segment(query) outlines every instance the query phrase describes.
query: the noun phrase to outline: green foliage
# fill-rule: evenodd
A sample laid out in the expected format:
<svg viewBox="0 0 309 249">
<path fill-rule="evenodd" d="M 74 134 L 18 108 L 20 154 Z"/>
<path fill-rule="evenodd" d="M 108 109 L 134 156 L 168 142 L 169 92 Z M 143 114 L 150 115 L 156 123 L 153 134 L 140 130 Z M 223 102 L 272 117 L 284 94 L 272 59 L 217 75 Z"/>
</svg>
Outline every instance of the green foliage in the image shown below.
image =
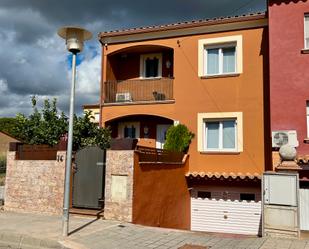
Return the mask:
<svg viewBox="0 0 309 249">
<path fill-rule="evenodd" d="M 185 125 L 180 124 L 176 126 L 172 126 L 168 129 L 166 137 L 166 141 L 164 145 L 164 149 L 172 151 L 182 152 L 186 152 L 192 139 L 193 139 L 194 135 Z"/>
<path fill-rule="evenodd" d="M 51 104 L 47 98 L 44 102 L 43 107 L 41 111 L 38 110 L 36 105 L 37 103 L 36 99 L 33 95 L 32 102 L 33 113 L 28 117 L 22 114 L 17 114 L 16 119 L 17 122 L 14 131 L 23 142 L 30 144 L 46 144 L 52 146 L 57 144 L 61 136 L 66 133 L 67 125 L 67 119 L 64 113 L 59 113 L 56 106 L 57 102 L 54 98 Z"/>
<path fill-rule="evenodd" d="M 43 109 L 39 111 L 37 108 L 37 102 L 35 97 L 31 97 L 33 113 L 27 117 L 21 113 L 16 116 L 16 124 L 14 131 L 18 138 L 24 142 L 30 144 L 46 144 L 52 146 L 57 144 L 62 136 L 68 132 L 68 119 L 63 112 L 59 113 L 57 107 L 57 103 L 55 98 L 51 103 L 48 99 L 44 101 Z M 74 116 L 73 139 L 73 149 L 77 150 L 82 147 L 89 145 L 97 145 L 103 149 L 109 147 L 111 136 L 110 129 L 97 127 L 91 120 L 93 117 L 90 112 L 86 112 L 83 117 Z"/>
<path fill-rule="evenodd" d="M 5 173 L 0 173 L 0 186 L 4 186 L 5 185 L 5 181 L 6 175 Z"/>
<path fill-rule="evenodd" d="M 5 154 L 1 154 L 0 157 L 0 186 L 1 186 L 5 185 L 6 167 L 6 156 Z"/>
<path fill-rule="evenodd" d="M 4 173 L 6 168 L 6 155 L 0 155 L 0 173 Z"/>
<path fill-rule="evenodd" d="M 80 117 L 74 116 L 73 142 L 73 149 L 77 150 L 78 149 L 87 146 L 98 146 L 103 149 L 108 148 L 110 143 L 111 137 L 111 130 L 108 128 L 101 128 L 99 127 L 94 123 L 90 120 L 95 118 L 92 115 L 91 111 L 85 111 L 84 116 Z"/>
<path fill-rule="evenodd" d="M 15 133 L 14 132 L 14 127 L 15 127 L 17 122 L 16 119 L 17 118 L 6 117 L 2 117 L 4 118 L 0 118 L 0 131 L 2 131 L 14 137 L 17 137 Z"/>
</svg>

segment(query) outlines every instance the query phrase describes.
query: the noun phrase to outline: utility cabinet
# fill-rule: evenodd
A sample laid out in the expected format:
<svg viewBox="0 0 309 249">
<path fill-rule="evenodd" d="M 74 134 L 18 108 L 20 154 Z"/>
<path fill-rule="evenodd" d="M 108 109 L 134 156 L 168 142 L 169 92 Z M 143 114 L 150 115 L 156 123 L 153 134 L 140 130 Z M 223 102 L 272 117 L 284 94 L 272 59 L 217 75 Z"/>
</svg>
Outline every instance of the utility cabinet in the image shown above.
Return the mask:
<svg viewBox="0 0 309 249">
<path fill-rule="evenodd" d="M 262 197 L 263 219 L 263 236 L 284 237 L 299 237 L 300 232 L 299 219 L 299 180 L 298 173 L 288 173 L 266 172 L 263 174 L 262 187 Z"/>
</svg>

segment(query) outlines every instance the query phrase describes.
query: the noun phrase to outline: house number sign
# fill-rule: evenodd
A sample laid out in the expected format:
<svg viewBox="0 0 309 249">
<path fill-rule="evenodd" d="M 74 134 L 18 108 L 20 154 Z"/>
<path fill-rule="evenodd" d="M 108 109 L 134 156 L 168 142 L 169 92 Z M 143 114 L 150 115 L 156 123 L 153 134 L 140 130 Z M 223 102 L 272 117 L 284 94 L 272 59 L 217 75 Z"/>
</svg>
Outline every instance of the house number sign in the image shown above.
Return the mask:
<svg viewBox="0 0 309 249">
<path fill-rule="evenodd" d="M 57 155 L 56 159 L 58 163 L 59 162 L 63 162 L 63 157 L 65 156 L 61 155 Z"/>
</svg>

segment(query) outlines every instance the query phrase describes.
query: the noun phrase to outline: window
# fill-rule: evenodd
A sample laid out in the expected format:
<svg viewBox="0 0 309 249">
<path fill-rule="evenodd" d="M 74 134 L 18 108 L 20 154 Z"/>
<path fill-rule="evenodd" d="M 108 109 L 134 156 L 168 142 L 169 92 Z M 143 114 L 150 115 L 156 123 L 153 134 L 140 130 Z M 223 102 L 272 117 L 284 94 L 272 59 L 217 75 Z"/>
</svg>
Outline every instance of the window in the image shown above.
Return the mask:
<svg viewBox="0 0 309 249">
<path fill-rule="evenodd" d="M 221 74 L 236 73 L 236 48 L 234 44 L 230 46 L 219 47 L 215 48 L 205 47 L 205 55 L 207 62 L 204 69 L 205 75 L 216 75 Z"/>
<path fill-rule="evenodd" d="M 140 126 L 139 122 L 120 122 L 118 126 L 118 134 L 120 138 L 139 138 L 140 136 Z"/>
<path fill-rule="evenodd" d="M 242 112 L 229 112 L 227 113 L 198 113 L 198 150 L 201 152 L 239 152 L 243 151 L 243 145 L 242 116 Z"/>
<path fill-rule="evenodd" d="M 229 120 L 219 120 L 221 121 L 206 120 L 204 121 L 205 131 L 204 130 L 205 138 L 204 149 L 205 151 L 228 150 L 236 150 L 236 119 L 231 119 Z"/>
<path fill-rule="evenodd" d="M 159 54 L 147 54 L 141 55 L 140 60 L 140 77 L 143 78 L 152 78 L 161 77 L 162 75 L 162 54 L 158 53 Z"/>
<path fill-rule="evenodd" d="M 136 129 L 133 125 L 128 127 L 126 125 L 124 128 L 124 138 L 136 138 Z"/>
<path fill-rule="evenodd" d="M 255 194 L 249 193 L 240 193 L 240 200 L 244 201 L 242 200 L 251 201 L 255 201 Z"/>
<path fill-rule="evenodd" d="M 304 47 L 305 49 L 309 49 L 309 14 L 305 14 L 304 19 Z"/>
<path fill-rule="evenodd" d="M 211 197 L 211 192 L 202 191 L 198 191 L 197 196 L 199 198 L 204 198 L 202 199 L 206 198 L 210 199 Z"/>
<path fill-rule="evenodd" d="M 206 39 L 199 40 L 198 51 L 198 73 L 200 77 L 209 76 L 218 76 L 223 75 L 238 74 L 242 73 L 242 38 L 241 34 L 236 36 L 232 36 Z"/>
</svg>

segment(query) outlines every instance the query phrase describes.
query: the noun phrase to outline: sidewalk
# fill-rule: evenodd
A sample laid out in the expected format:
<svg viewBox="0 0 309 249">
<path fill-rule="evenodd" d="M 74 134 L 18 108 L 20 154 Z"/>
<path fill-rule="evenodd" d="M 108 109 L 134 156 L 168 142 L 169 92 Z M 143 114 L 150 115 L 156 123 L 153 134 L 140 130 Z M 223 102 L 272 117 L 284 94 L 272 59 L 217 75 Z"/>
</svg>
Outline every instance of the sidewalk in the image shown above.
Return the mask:
<svg viewBox="0 0 309 249">
<path fill-rule="evenodd" d="M 25 214 L 6 212 L 0 211 L 0 248 L 6 248 L 2 246 L 3 242 L 11 242 L 13 246 L 10 248 L 64 248 L 85 249 L 89 248 L 98 249 L 111 249 L 134 248 L 138 249 L 151 248 L 172 248 L 176 249 L 188 244 L 204 246 L 200 248 L 223 249 L 228 249 L 232 248 L 241 249 L 309 249 L 309 240 L 300 240 L 246 237 L 240 238 L 233 238 L 232 236 L 214 235 L 169 229 L 155 228 L 99 219 L 74 216 L 70 216 L 70 236 L 65 239 L 61 236 L 61 217 L 57 216 L 48 216 L 29 214 Z"/>
</svg>

